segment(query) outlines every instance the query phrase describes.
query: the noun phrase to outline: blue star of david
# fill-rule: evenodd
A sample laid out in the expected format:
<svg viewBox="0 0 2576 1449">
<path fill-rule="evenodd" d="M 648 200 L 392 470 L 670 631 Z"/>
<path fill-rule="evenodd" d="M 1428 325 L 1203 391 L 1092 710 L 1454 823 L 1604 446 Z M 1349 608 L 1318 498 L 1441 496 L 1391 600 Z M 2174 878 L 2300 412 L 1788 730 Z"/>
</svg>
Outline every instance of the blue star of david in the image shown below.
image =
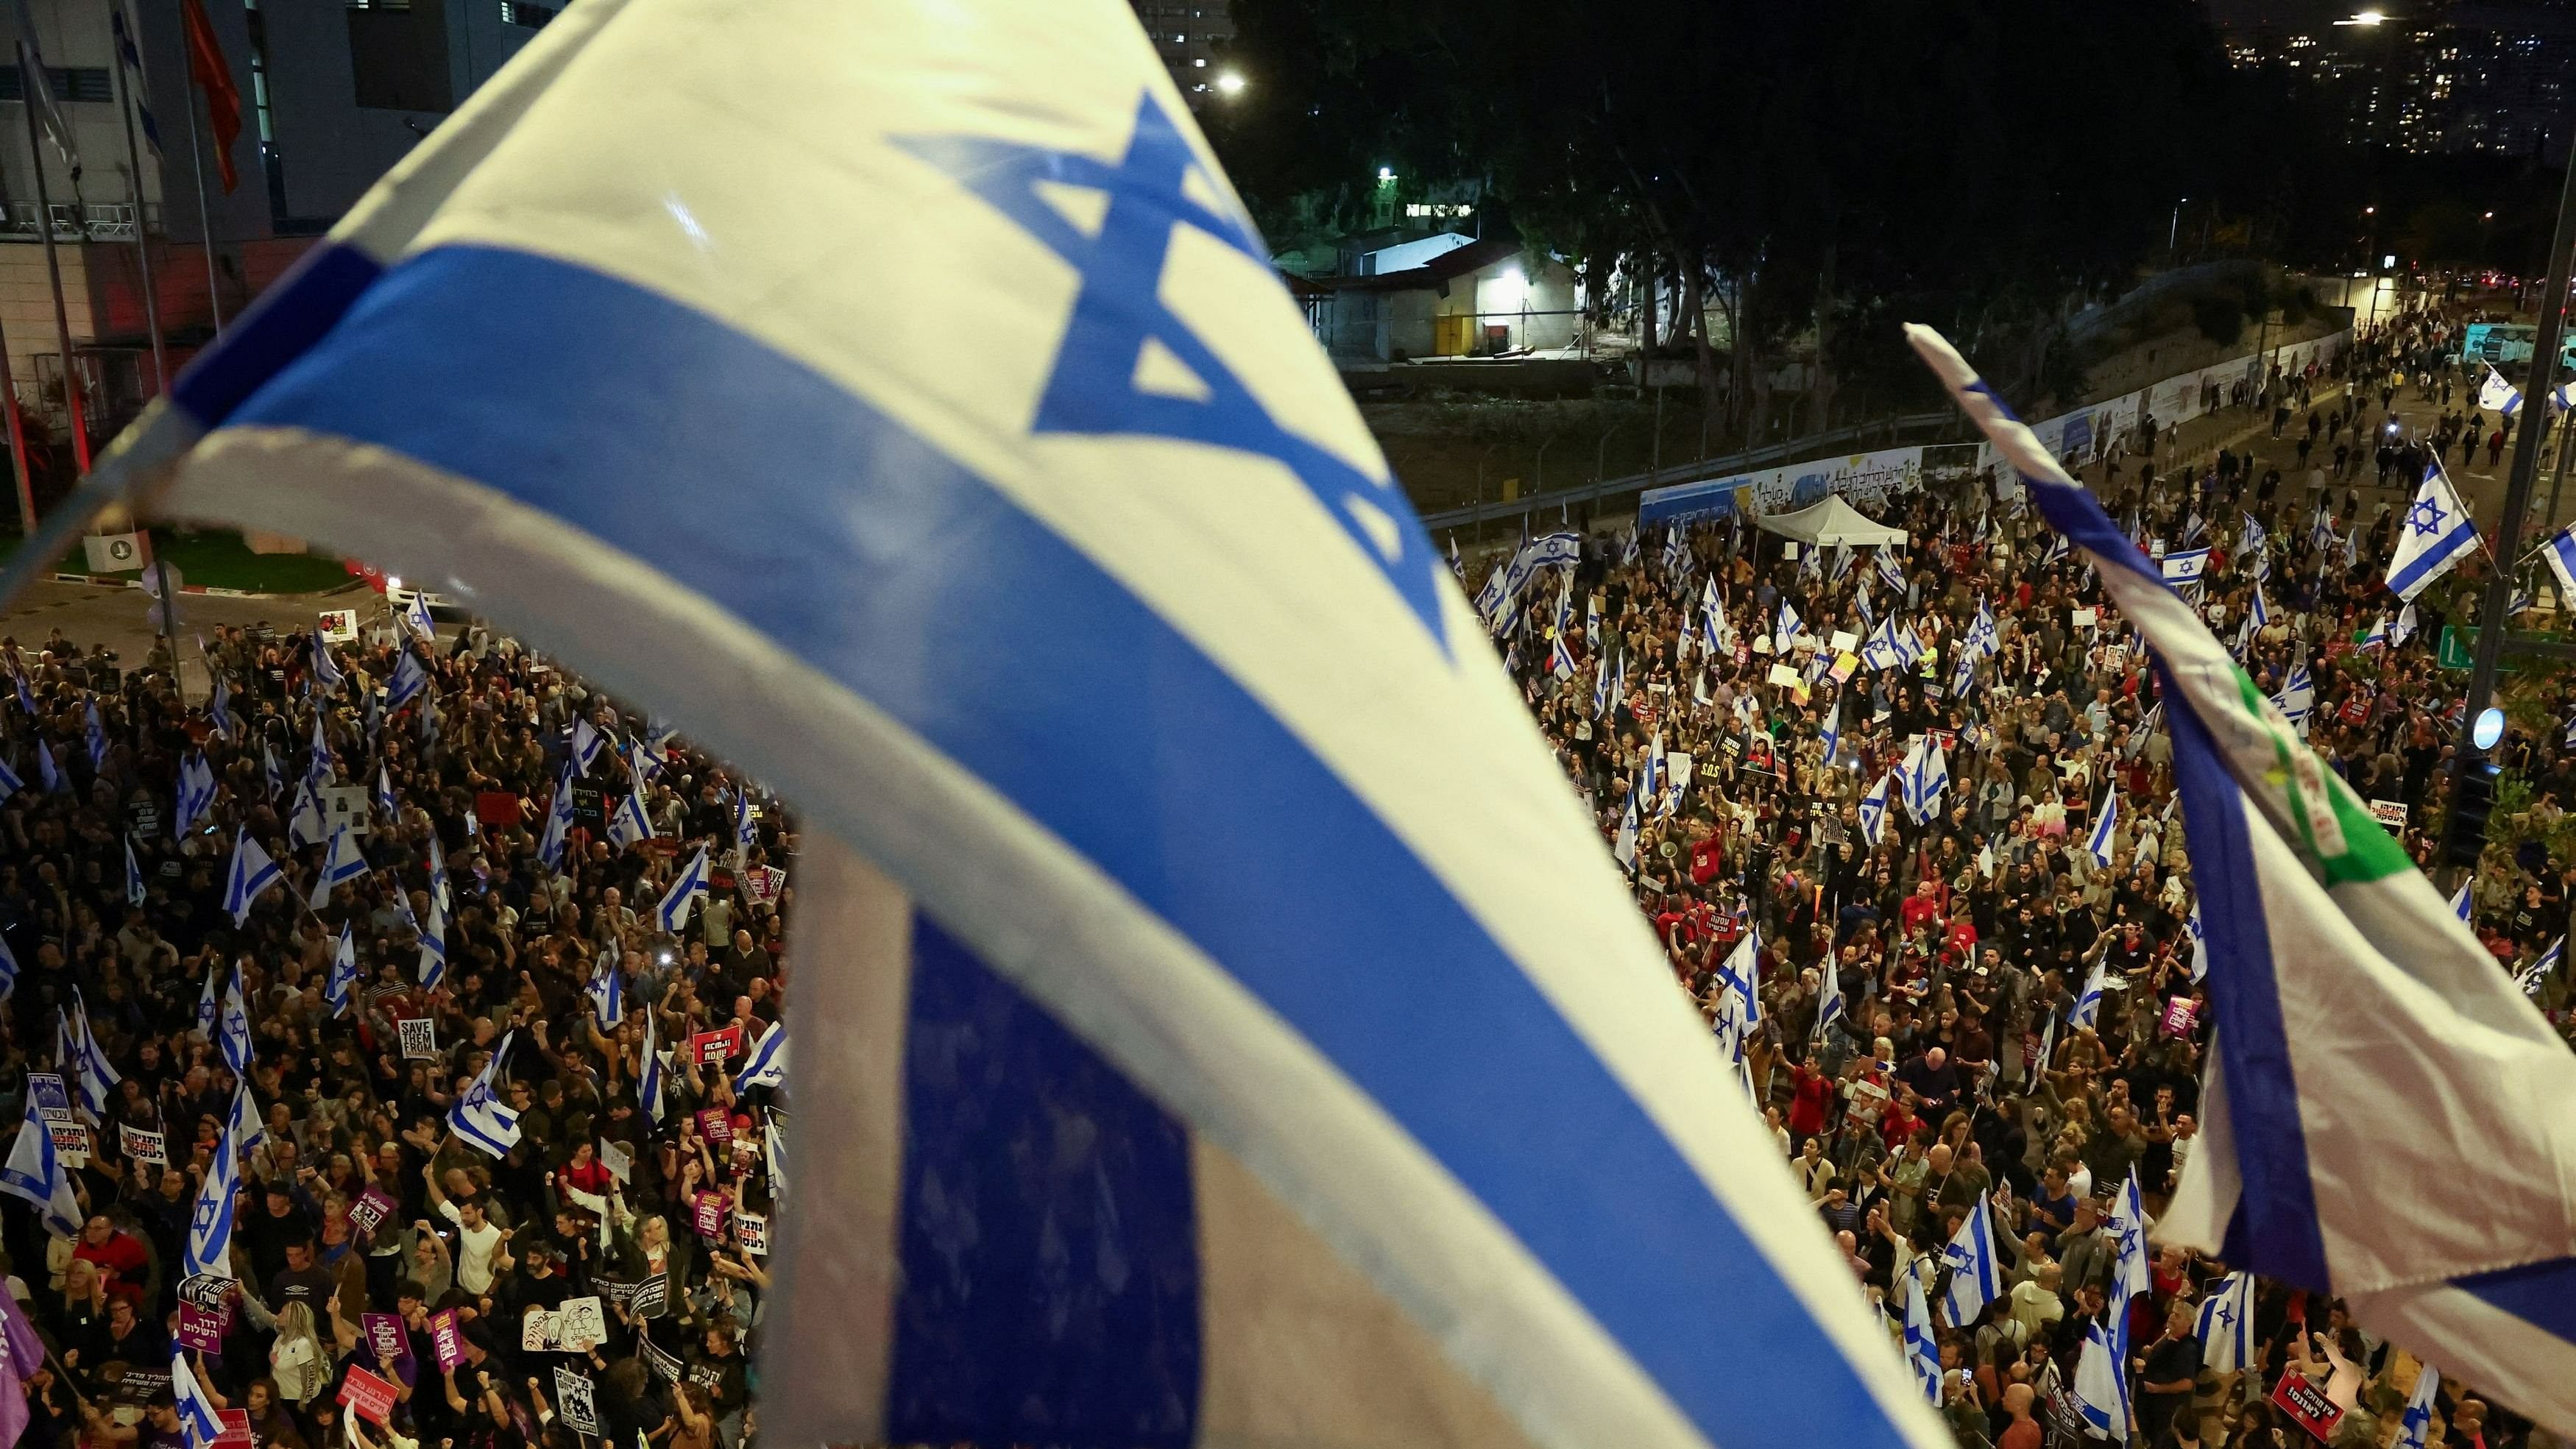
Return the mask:
<svg viewBox="0 0 2576 1449">
<path fill-rule="evenodd" d="M 2408 526 L 2417 534 L 2429 536 L 2438 532 L 2447 513 L 2434 498 L 2425 498 L 2417 501 L 2409 508 Z"/>
<path fill-rule="evenodd" d="M 2233 1325 L 2236 1316 L 2230 1304 L 2222 1302 L 2215 1310 L 2213 1316 L 2214 1324 L 2223 1329 Z"/>
<path fill-rule="evenodd" d="M 973 134 L 902 137 L 896 144 L 959 183 L 1065 260 L 1080 276 L 1080 287 L 1055 362 L 1031 424 L 1033 433 L 1165 438 L 1202 443 L 1276 459 L 1312 494 L 1381 573 L 1445 652 L 1439 600 L 1440 561 L 1391 479 L 1374 478 L 1279 424 L 1239 377 L 1160 298 L 1158 290 L 1176 228 L 1187 225 L 1269 267 L 1268 255 L 1247 219 L 1225 203 L 1171 116 L 1146 92 L 1124 155 L 1115 161 Z M 1045 184 L 1106 192 L 1107 203 L 1095 230 L 1085 232 L 1042 194 Z M 1189 376 L 1152 392 L 1136 385 L 1140 363 L 1154 347 Z"/>
</svg>

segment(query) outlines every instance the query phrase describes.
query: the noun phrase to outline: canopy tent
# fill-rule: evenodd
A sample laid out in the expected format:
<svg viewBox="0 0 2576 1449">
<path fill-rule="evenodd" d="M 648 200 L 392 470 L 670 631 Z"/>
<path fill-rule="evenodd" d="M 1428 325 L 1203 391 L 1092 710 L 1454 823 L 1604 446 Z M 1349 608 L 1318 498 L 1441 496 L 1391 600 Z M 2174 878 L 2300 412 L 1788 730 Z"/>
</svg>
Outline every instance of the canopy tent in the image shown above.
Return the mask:
<svg viewBox="0 0 2576 1449">
<path fill-rule="evenodd" d="M 1903 546 L 1908 540 L 1904 530 L 1874 522 L 1836 495 L 1822 502 L 1791 513 L 1759 516 L 1755 521 L 1760 529 L 1813 547 L 1846 544 L 1856 547 L 1879 545 Z"/>
</svg>

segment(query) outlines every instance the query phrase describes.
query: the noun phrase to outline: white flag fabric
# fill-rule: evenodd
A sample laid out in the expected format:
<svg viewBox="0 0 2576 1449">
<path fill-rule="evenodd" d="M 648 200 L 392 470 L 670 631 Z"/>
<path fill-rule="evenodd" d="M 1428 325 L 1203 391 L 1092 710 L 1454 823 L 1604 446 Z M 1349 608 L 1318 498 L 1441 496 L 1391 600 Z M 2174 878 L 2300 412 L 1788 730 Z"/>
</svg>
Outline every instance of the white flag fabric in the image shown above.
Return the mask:
<svg viewBox="0 0 2576 1449">
<path fill-rule="evenodd" d="M 174 1403 L 189 1449 L 212 1449 L 222 1435 L 224 1428 L 217 1410 L 194 1373 L 184 1347 L 174 1346 L 171 1369 L 171 1385 Z"/>
<path fill-rule="evenodd" d="M 495 1087 L 514 1038 L 515 1032 L 506 1034 L 482 1070 L 451 1108 L 447 1124 L 454 1136 L 495 1159 L 502 1158 L 518 1143 L 521 1131 L 517 1113 L 500 1102 Z"/>
<path fill-rule="evenodd" d="M 1904 1275 L 1905 1291 L 1903 1303 L 1904 1317 L 1902 1332 L 1904 1355 L 1927 1402 L 1937 1407 L 1940 1403 L 1942 1374 L 1939 1349 L 1920 1274 L 1909 1272 Z"/>
<path fill-rule="evenodd" d="M 886 0 L 587 0 L 567 8 L 420 145 L 139 423 L 130 459 L 187 448 L 161 501 L 171 513 L 281 529 L 473 597 L 478 611 L 761 779 L 802 812 L 799 950 L 820 953 L 791 1008 L 837 1047 L 800 1060 L 796 1103 L 834 1129 L 793 1134 L 792 1181 L 831 1209 L 784 1215 L 762 1426 L 784 1440 L 1160 1441 L 1933 1445 L 1946 1442 L 1708 1038 L 1391 474 L 1134 17 L 1118 0 L 908 5 Z M 1051 1181 L 987 1195 L 974 1261 L 937 1261 L 907 1183 L 985 1174 L 1006 1139 L 926 1124 L 977 1120 L 959 1098 L 981 1080 L 853 1080 L 961 991 L 1045 1022 L 1065 1073 L 1029 1081 L 991 1064 L 1011 1112 L 1062 1109 L 1151 1140 L 1059 1203 Z M 1032 1244 L 1076 1212 L 1124 1273 L 1077 1343 L 1044 1336 Z M 906 892 L 859 949 L 833 923 L 864 857 Z M 929 1344 L 978 1342 L 972 1365 Z"/>
<path fill-rule="evenodd" d="M 234 1276 L 229 1259 L 239 1185 L 238 1160 L 240 1149 L 229 1129 L 219 1135 L 205 1176 L 194 1202 L 182 1263 L 185 1276 L 210 1275 L 229 1279 Z"/>
<path fill-rule="evenodd" d="M 2086 847 L 2088 852 L 2102 869 L 2107 870 L 2112 866 L 2113 845 L 2118 822 L 2118 793 L 2116 787 L 2106 789 L 2097 818 Z"/>
<path fill-rule="evenodd" d="M 2112 1345 L 2100 1323 L 2091 1324 L 2079 1356 L 2073 1387 L 2080 1413 L 2096 1434 L 2123 1443 L 2129 1436 L 2124 1374 Z"/>
<path fill-rule="evenodd" d="M 2387 579 L 2387 587 L 2402 600 L 2413 600 L 2425 587 L 2452 567 L 2477 546 L 2478 537 L 2472 520 L 2437 461 L 2428 464 L 2415 498 L 2400 517 L 2398 541 Z"/>
<path fill-rule="evenodd" d="M 1859 802 L 1857 807 L 1860 824 L 1867 843 L 1874 848 L 1879 844 L 1883 835 L 1889 802 L 1889 786 L 1892 775 L 1884 773 Z"/>
<path fill-rule="evenodd" d="M 2550 536 L 2542 550 L 2558 582 L 2562 600 L 2576 600 L 2576 523 Z"/>
<path fill-rule="evenodd" d="M 318 912 L 328 907 L 334 887 L 368 874 L 368 866 L 347 825 L 334 827 L 328 852 L 316 877 L 308 904 L 313 911 Z"/>
<path fill-rule="evenodd" d="M 2203 1366 L 2217 1373 L 2240 1369 L 2257 1363 L 2253 1318 L 2254 1274 L 2240 1271 L 2228 1274 L 2212 1287 L 2196 1312 L 2195 1335 L 2203 1346 Z"/>
<path fill-rule="evenodd" d="M 237 1078 L 248 1079 L 252 1049 L 252 1035 L 239 969 L 237 965 L 230 974 L 221 1003 L 216 1043 L 219 1057 Z"/>
<path fill-rule="evenodd" d="M 1952 350 L 1924 328 L 1909 334 L 1993 444 L 2029 479 L 2046 520 L 2088 553 L 2123 614 L 2146 634 L 2159 664 L 2190 853 L 2209 950 L 2215 1049 L 2203 1083 L 2202 1136 L 2158 1231 L 2161 1237 L 2312 1292 L 2343 1297 L 2361 1326 L 2399 1342 L 2563 1434 L 2576 1426 L 2576 1113 L 2576 1059 L 2344 782 L 2323 766 L 2201 623 Z M 2437 471 L 2425 490 L 2448 494 Z"/>
<path fill-rule="evenodd" d="M 2000 1264 L 1995 1248 L 1988 1202 L 1982 1195 L 1970 1208 L 1943 1253 L 1943 1263 L 1951 1272 L 1943 1297 L 1943 1312 L 1953 1328 L 1964 1328 L 1974 1323 L 1979 1313 L 2002 1292 Z"/>
<path fill-rule="evenodd" d="M 2389 1449 L 2433 1449 L 2430 1435 L 2433 1412 L 2440 1387 L 2441 1375 L 2431 1363 L 2419 1360 L 2417 1379 L 2402 1414 L 2398 1433 Z"/>
<path fill-rule="evenodd" d="M 237 927 L 244 924 L 259 895 L 282 880 L 283 872 L 260 844 L 244 828 L 237 831 L 236 847 L 227 876 L 225 908 L 232 916 Z"/>
<path fill-rule="evenodd" d="M 755 1087 L 778 1087 L 786 1082 L 788 1057 L 785 1022 L 773 1021 L 757 1039 L 747 1057 L 744 1068 L 735 1076 L 734 1089 L 739 1094 Z"/>
<path fill-rule="evenodd" d="M 709 848 L 702 845 L 689 862 L 674 878 L 671 885 L 656 907 L 656 922 L 662 933 L 676 935 L 682 930 L 694 905 L 709 894 Z"/>
<path fill-rule="evenodd" d="M 35 1208 L 48 1232 L 67 1239 L 79 1233 L 83 1218 L 68 1169 L 56 1153 L 49 1126 L 40 1113 L 36 1095 L 27 1092 L 25 1112 L 8 1157 L 0 1165 L 0 1191 L 19 1198 Z"/>
</svg>

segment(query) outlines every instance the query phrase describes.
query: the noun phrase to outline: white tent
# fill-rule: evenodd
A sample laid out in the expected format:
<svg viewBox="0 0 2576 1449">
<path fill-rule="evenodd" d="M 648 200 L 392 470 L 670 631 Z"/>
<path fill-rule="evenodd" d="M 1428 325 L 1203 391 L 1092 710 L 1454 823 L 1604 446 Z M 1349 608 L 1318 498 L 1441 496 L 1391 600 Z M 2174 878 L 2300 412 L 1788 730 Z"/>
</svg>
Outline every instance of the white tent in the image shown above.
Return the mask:
<svg viewBox="0 0 2576 1449">
<path fill-rule="evenodd" d="M 1840 544 L 1862 547 L 1877 545 L 1905 545 L 1908 535 L 1901 529 L 1874 522 L 1836 495 L 1822 502 L 1791 513 L 1760 516 L 1756 521 L 1759 529 L 1811 546 L 1829 547 Z"/>
</svg>

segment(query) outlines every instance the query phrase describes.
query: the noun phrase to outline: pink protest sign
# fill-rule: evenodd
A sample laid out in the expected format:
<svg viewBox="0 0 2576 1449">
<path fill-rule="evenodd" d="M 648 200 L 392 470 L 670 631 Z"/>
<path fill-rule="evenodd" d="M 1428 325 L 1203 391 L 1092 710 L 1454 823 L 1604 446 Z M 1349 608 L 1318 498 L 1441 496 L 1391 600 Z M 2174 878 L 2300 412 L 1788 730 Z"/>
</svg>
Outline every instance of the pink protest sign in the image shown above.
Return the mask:
<svg viewBox="0 0 2576 1449">
<path fill-rule="evenodd" d="M 429 1323 L 433 1345 L 439 1369 L 443 1372 L 454 1368 L 463 1361 L 462 1343 L 454 1310 L 444 1310 L 430 1317 Z"/>
</svg>

